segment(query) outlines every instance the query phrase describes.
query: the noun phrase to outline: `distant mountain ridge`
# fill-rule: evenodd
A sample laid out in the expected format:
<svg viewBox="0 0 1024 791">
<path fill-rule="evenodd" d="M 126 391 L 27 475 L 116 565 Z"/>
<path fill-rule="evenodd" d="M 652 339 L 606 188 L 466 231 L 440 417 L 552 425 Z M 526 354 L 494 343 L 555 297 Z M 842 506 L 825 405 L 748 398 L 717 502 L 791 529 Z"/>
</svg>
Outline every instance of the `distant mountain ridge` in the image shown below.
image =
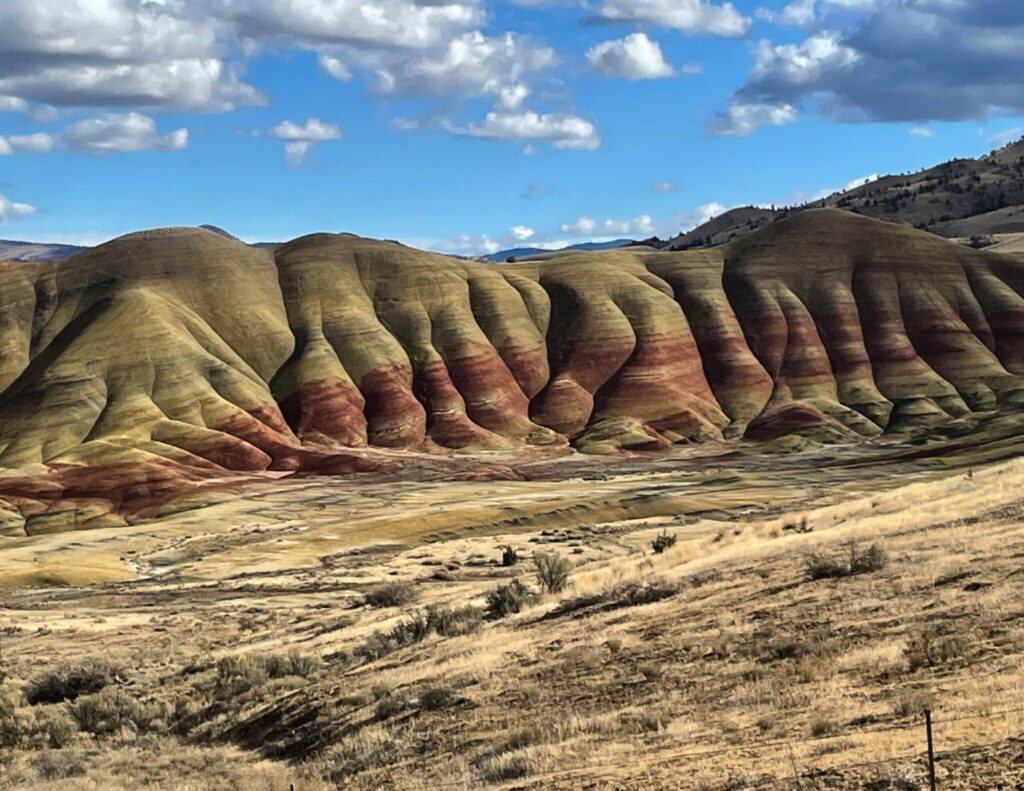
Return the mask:
<svg viewBox="0 0 1024 791">
<path fill-rule="evenodd" d="M 39 243 L 10 240 L 0 240 L 0 260 L 8 260 L 27 263 L 54 260 L 67 257 L 87 248 L 81 246 L 58 244 Z"/>
<path fill-rule="evenodd" d="M 605 242 L 588 242 L 571 245 L 555 249 L 532 247 L 509 248 L 489 255 L 477 257 L 477 260 L 493 262 L 504 262 L 512 258 L 516 259 L 546 254 L 575 251 L 594 251 L 614 249 L 634 244 L 633 239 L 617 239 Z"/>
<path fill-rule="evenodd" d="M 793 213 L 814 208 L 840 208 L 873 218 L 898 222 L 948 238 L 992 236 L 998 234 L 1024 233 L 1024 143 L 1023 139 L 976 159 L 956 159 L 909 175 L 890 175 L 797 207 L 771 208 L 749 206 L 732 209 L 689 231 L 673 237 L 661 249 L 681 250 L 715 246 L 743 237 Z"/>
</svg>

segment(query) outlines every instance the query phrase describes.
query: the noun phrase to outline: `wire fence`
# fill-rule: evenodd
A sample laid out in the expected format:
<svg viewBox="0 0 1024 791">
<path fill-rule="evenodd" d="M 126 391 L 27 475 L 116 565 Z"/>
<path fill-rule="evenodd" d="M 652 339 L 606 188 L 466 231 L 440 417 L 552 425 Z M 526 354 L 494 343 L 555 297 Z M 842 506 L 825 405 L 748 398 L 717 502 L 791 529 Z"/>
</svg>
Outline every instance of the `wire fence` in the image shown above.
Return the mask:
<svg viewBox="0 0 1024 791">
<path fill-rule="evenodd" d="M 1003 720 L 1024 712 L 1024 705 L 978 713 L 935 718 L 930 711 L 924 712 L 918 721 L 883 727 L 848 728 L 842 732 L 795 739 L 770 739 L 732 744 L 720 747 L 677 751 L 662 751 L 656 754 L 639 751 L 623 759 L 567 767 L 536 778 L 524 777 L 511 787 L 543 788 L 547 785 L 565 786 L 565 782 L 575 780 L 588 783 L 587 788 L 601 788 L 593 783 L 597 775 L 624 769 L 632 779 L 605 787 L 631 788 L 653 770 L 670 768 L 677 773 L 682 773 L 699 761 L 745 753 L 747 758 L 759 757 L 768 751 L 776 751 L 781 762 L 791 765 L 786 777 L 764 774 L 746 779 L 737 776 L 725 777 L 730 767 L 722 766 L 723 786 L 735 791 L 746 789 L 791 789 L 809 791 L 817 778 L 829 775 L 839 777 L 852 771 L 884 767 L 899 764 L 920 769 L 923 776 L 920 782 L 907 787 L 926 787 L 941 789 L 936 770 L 958 750 L 966 747 L 993 746 L 989 744 L 943 744 L 941 738 L 935 739 L 936 752 L 932 749 L 933 735 L 940 726 L 975 720 Z M 819 767 L 800 767 L 795 748 L 805 748 L 809 744 L 841 741 L 855 737 L 915 731 L 920 733 L 920 748 L 905 754 L 838 764 L 825 763 Z M 474 789 L 483 786 L 478 780 L 463 779 L 449 782 L 420 782 L 416 787 L 425 791 L 436 789 Z M 1024 776 L 1015 785 L 986 785 L 985 788 L 1024 788 Z M 646 788 L 657 788 L 657 781 L 652 778 Z M 1019 771 L 1024 775 L 1024 762 Z M 290 791 L 302 791 L 294 786 Z M 672 788 L 682 787 L 673 782 Z"/>
</svg>

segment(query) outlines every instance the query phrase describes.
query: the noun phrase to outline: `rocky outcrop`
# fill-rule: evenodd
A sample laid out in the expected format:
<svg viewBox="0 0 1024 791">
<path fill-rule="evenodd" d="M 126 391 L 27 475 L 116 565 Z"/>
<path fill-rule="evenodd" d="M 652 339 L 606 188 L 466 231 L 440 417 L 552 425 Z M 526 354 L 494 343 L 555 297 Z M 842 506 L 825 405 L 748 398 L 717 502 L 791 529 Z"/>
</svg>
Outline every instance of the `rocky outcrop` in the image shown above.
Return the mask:
<svg viewBox="0 0 1024 791">
<path fill-rule="evenodd" d="M 1024 266 L 1007 258 L 963 248 L 928 234 L 834 210 L 802 212 L 728 246 L 680 253 L 625 249 L 507 265 L 477 264 L 347 235 L 314 235 L 271 249 L 255 249 L 203 229 L 171 229 L 127 236 L 57 263 L 0 265 L 0 498 L 0 529 L 26 530 L 63 500 L 88 501 L 104 525 L 230 473 L 368 471 L 381 465 L 373 447 L 443 452 L 447 449 L 510 449 L 565 444 L 596 453 L 665 448 L 681 442 L 804 434 L 826 440 L 849 441 L 1024 404 Z"/>
</svg>

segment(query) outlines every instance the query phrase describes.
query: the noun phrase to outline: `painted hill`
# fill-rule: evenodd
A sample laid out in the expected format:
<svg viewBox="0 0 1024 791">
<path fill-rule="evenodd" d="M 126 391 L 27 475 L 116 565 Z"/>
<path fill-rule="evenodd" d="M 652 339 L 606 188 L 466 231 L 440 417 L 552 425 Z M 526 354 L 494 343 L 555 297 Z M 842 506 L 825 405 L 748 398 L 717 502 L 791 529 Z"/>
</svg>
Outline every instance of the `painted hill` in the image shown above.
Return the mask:
<svg viewBox="0 0 1024 791">
<path fill-rule="evenodd" d="M 348 235 L 313 234 L 272 249 L 256 249 L 204 229 L 180 228 L 132 234 L 58 262 L 35 265 L 0 264 L 0 526 L 15 532 L 120 524 L 205 485 L 220 485 L 232 475 L 339 473 L 380 470 L 401 458 L 377 449 L 402 449 L 442 455 L 454 449 L 513 450 L 570 444 L 587 453 L 658 450 L 680 443 L 746 438 L 766 441 L 792 434 L 839 442 L 924 431 L 997 407 L 1014 413 L 1024 402 L 1024 266 L 1010 258 L 954 245 L 924 232 L 835 210 L 801 212 L 731 245 L 685 253 L 654 252 L 643 248 L 569 254 L 552 260 L 493 267 Z"/>
<path fill-rule="evenodd" d="M 664 249 L 678 250 L 712 246 L 743 237 L 782 217 L 809 208 L 842 208 L 870 217 L 904 223 L 947 238 L 1019 233 L 1024 232 L 1024 139 L 977 159 L 957 159 L 910 175 L 891 175 L 802 206 L 786 209 L 769 209 L 750 207 L 734 209 L 668 241 Z"/>
</svg>

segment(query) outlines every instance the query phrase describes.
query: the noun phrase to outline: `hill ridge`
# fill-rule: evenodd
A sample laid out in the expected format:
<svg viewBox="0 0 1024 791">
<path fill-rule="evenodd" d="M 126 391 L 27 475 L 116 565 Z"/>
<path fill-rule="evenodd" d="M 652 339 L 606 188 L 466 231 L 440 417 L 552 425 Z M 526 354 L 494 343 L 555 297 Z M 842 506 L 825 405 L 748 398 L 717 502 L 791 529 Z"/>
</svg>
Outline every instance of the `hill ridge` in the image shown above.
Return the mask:
<svg viewBox="0 0 1024 791">
<path fill-rule="evenodd" d="M 211 233 L 128 236 L 57 263 L 0 273 L 0 482 L 0 524 L 18 533 L 74 524 L 100 526 L 140 517 L 224 475 L 342 473 L 390 469 L 395 449 L 444 456 L 455 450 L 529 451 L 567 447 L 598 454 L 663 450 L 678 444 L 739 439 L 771 441 L 793 435 L 831 443 L 918 435 L 998 409 L 1014 414 L 1024 403 L 1024 268 L 1011 259 L 950 244 L 930 234 L 832 209 L 804 212 L 724 247 L 681 253 L 623 249 L 494 267 L 348 235 L 318 234 L 262 251 Z"/>
</svg>

